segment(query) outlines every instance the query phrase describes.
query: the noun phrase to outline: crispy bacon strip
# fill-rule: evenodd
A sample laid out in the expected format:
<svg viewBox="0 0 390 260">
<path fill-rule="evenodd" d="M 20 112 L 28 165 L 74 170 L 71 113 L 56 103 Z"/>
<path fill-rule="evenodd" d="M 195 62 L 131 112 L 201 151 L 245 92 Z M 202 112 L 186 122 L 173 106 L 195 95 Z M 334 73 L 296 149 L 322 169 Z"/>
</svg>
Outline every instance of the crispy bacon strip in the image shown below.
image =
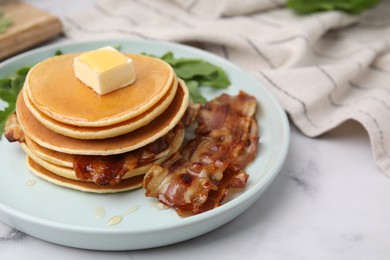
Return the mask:
<svg viewBox="0 0 390 260">
<path fill-rule="evenodd" d="M 73 161 L 73 168 L 78 178 L 82 180 L 91 180 L 99 185 L 115 185 L 121 182 L 122 178 L 128 171 L 145 165 L 167 156 L 171 153 L 177 141 L 175 143 L 175 138 L 179 138 L 180 134 L 180 131 L 184 131 L 181 122 L 176 127 L 165 135 L 153 142 L 139 149 L 129 152 L 121 154 L 103 156 L 89 155 L 76 155 Z"/>
<path fill-rule="evenodd" d="M 236 97 L 224 94 L 206 104 L 199 111 L 197 120 L 199 125 L 195 131 L 196 136 L 186 144 L 184 148 L 161 165 L 154 165 L 146 174 L 142 185 L 146 190 L 146 196 L 158 198 L 163 203 L 176 209 L 179 215 L 186 216 L 201 213 L 219 206 L 232 188 L 244 188 L 249 177 L 243 170 L 256 156 L 258 140 L 258 126 L 255 118 L 256 104 L 255 98 L 241 91 Z"/>
<path fill-rule="evenodd" d="M 19 123 L 15 112 L 8 117 L 8 118 L 6 122 L 4 130 L 4 134 L 6 138 L 9 142 L 13 142 L 17 141 L 21 143 L 26 141 L 25 140 L 24 134 Z"/>
<path fill-rule="evenodd" d="M 186 127 L 190 125 L 196 118 L 199 111 L 201 107 L 201 104 L 197 103 L 190 103 L 186 110 L 186 111 L 181 119 L 181 121 L 184 125 Z"/>
</svg>

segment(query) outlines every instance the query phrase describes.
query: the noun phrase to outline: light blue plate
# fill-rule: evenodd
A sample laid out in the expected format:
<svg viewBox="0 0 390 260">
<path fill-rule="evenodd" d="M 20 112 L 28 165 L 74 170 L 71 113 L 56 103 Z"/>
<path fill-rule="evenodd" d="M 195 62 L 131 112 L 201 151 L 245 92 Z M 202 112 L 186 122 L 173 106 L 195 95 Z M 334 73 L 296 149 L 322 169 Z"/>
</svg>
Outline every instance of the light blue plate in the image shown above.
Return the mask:
<svg viewBox="0 0 390 260">
<path fill-rule="evenodd" d="M 57 186 L 35 177 L 27 169 L 25 163 L 25 154 L 17 143 L 10 143 L 3 137 L 0 143 L 0 159 L 1 171 L 0 194 L 0 220 L 32 236 L 55 243 L 73 247 L 101 250 L 127 250 L 157 247 L 183 241 L 206 233 L 226 223 L 239 215 L 254 203 L 271 183 L 280 170 L 286 158 L 290 134 L 288 121 L 284 111 L 275 99 L 260 82 L 234 65 L 221 58 L 201 50 L 182 45 L 164 42 L 111 40 L 107 41 L 80 42 L 54 45 L 30 51 L 3 62 L 0 66 L 0 78 L 14 72 L 19 68 L 26 65 L 32 65 L 46 58 L 53 56 L 56 50 L 60 49 L 65 53 L 89 50 L 110 45 L 120 44 L 123 52 L 145 53 L 159 55 L 171 50 L 177 57 L 193 57 L 203 59 L 222 67 L 230 77 L 232 85 L 225 91 L 230 94 L 238 94 L 239 90 L 243 90 L 257 98 L 259 105 L 257 116 L 260 127 L 259 153 L 256 159 L 247 169 L 250 176 L 246 189 L 219 207 L 208 212 L 187 218 L 180 218 L 173 209 L 159 209 L 155 199 L 145 198 L 143 189 L 130 192 L 108 195 L 85 193 Z M 208 99 L 221 93 L 204 87 L 202 91 Z M 122 216 L 121 222 L 110 225 L 110 220 L 115 216 Z"/>
</svg>

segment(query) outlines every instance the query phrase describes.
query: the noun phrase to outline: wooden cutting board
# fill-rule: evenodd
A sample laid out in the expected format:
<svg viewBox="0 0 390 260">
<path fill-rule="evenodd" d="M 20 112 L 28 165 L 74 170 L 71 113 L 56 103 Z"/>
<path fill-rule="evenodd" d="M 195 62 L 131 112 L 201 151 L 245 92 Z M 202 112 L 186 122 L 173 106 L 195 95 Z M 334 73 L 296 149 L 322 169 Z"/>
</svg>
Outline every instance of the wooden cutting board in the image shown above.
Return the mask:
<svg viewBox="0 0 390 260">
<path fill-rule="evenodd" d="M 23 51 L 35 46 L 47 40 L 58 36 L 62 31 L 62 24 L 58 18 L 44 11 L 25 3 L 14 0 L 0 0 L 0 10 L 4 11 L 4 17 L 10 18 L 13 23 L 4 33 L 0 33 L 0 60 L 2 60 Z"/>
</svg>

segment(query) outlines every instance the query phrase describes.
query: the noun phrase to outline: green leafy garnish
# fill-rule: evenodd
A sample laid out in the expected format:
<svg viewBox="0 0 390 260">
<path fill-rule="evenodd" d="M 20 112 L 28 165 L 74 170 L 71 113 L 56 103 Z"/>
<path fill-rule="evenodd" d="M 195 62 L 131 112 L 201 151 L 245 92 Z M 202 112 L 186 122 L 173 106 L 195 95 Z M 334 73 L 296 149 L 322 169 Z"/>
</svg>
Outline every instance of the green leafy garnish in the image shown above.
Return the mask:
<svg viewBox="0 0 390 260">
<path fill-rule="evenodd" d="M 12 25 L 13 22 L 12 21 L 10 18 L 4 17 L 4 11 L 0 10 L 0 33 L 2 33 L 6 32 L 7 28 Z"/>
<path fill-rule="evenodd" d="M 201 59 L 189 58 L 175 58 L 172 52 L 167 52 L 159 58 L 165 61 L 170 64 L 178 77 L 184 80 L 189 90 L 190 96 L 193 102 L 201 103 L 205 103 L 207 100 L 201 95 L 199 91 L 199 87 L 203 86 L 207 86 L 219 89 L 225 89 L 230 85 L 230 81 L 225 72 L 221 68 Z"/>
<path fill-rule="evenodd" d="M 200 94 L 199 89 L 199 84 L 198 82 L 193 80 L 188 80 L 190 81 L 186 81 L 186 85 L 189 91 L 190 96 L 193 101 L 198 103 L 202 103 L 202 104 L 207 102 L 206 98 L 205 98 Z"/>
<path fill-rule="evenodd" d="M 287 6 L 295 11 L 300 14 L 307 14 L 320 11 L 324 11 L 339 10 L 347 12 L 353 14 L 358 14 L 365 10 L 369 9 L 377 4 L 383 0 L 288 0 Z"/>
<path fill-rule="evenodd" d="M 121 51 L 122 47 L 122 45 L 121 44 L 117 44 L 112 47 L 118 51 Z"/>
<path fill-rule="evenodd" d="M 15 111 L 16 101 L 18 95 L 24 83 L 25 79 L 30 67 L 21 67 L 15 74 L 5 78 L 0 79 L 0 99 L 7 103 L 7 105 L 4 109 L 0 110 L 0 138 L 2 136 L 7 118 L 9 117 L 9 115 Z"/>
<path fill-rule="evenodd" d="M 54 55 L 57 56 L 62 55 L 63 54 L 62 50 L 59 49 L 55 51 Z"/>
</svg>

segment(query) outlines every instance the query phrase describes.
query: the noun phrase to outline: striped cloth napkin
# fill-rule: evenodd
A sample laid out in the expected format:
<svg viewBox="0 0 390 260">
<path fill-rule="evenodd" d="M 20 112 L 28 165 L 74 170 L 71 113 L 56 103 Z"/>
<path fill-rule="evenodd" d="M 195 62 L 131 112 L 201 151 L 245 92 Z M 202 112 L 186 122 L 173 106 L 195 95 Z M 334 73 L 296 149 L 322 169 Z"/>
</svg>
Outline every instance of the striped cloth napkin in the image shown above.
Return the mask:
<svg viewBox="0 0 390 260">
<path fill-rule="evenodd" d="M 357 16 L 348 15 L 341 12 L 327 12 L 304 16 L 299 16 L 285 8 L 285 0 L 167 0 L 153 1 L 131 0 L 104 0 L 98 2 L 90 8 L 79 13 L 68 16 L 63 19 L 65 35 L 74 40 L 112 38 L 148 39 L 179 42 L 189 44 L 194 44 L 206 50 L 221 56 L 250 72 L 268 87 L 281 103 L 295 125 L 307 136 L 316 137 L 336 127 L 349 119 L 357 121 L 367 130 L 372 146 L 375 161 L 381 170 L 390 177 L 390 3 L 386 0 L 373 9 Z"/>
</svg>

